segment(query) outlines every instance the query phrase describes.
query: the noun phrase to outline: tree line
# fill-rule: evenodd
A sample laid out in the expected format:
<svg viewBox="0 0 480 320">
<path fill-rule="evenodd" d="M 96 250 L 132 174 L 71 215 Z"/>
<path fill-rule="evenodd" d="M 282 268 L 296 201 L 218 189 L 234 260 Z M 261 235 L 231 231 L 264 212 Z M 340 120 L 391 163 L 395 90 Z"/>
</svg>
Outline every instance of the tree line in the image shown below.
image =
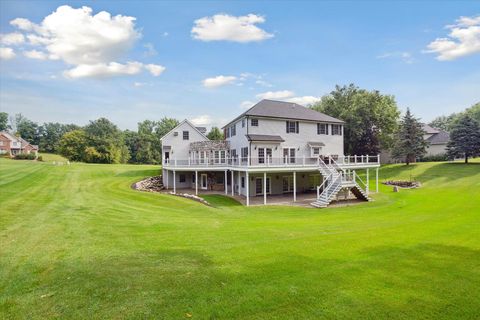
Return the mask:
<svg viewBox="0 0 480 320">
<path fill-rule="evenodd" d="M 35 145 L 38 145 L 41 152 L 54 153 L 60 154 L 72 161 L 79 161 L 91 163 L 127 163 L 156 164 L 161 163 L 161 138 L 180 123 L 177 119 L 165 117 L 158 121 L 146 120 L 138 123 L 137 131 L 126 130 L 122 131 L 116 125 L 106 118 L 101 118 L 90 122 L 84 126 L 79 126 L 74 124 L 48 123 L 39 124 L 27 118 L 21 114 L 17 114 L 10 117 L 6 112 L 0 112 L 0 131 L 7 130 Z M 223 140 L 223 134 L 216 126 L 206 135 L 213 140 Z"/>
<path fill-rule="evenodd" d="M 105 118 L 97 119 L 82 127 L 74 124 L 46 123 L 40 125 L 19 114 L 9 118 L 7 113 L 0 113 L 0 130 L 8 129 L 33 144 L 39 145 L 40 151 L 62 154 L 70 160 L 99 163 L 135 163 L 156 164 L 161 163 L 161 137 L 178 125 L 178 119 L 165 117 L 157 121 L 148 120 L 138 123 L 137 131 L 121 130 L 113 123 Z M 344 120 L 344 154 L 349 155 L 377 155 L 383 150 L 389 150 L 395 158 L 403 160 L 408 164 L 425 155 L 428 144 L 425 140 L 421 122 L 408 109 L 404 116 L 400 118 L 401 113 L 396 103 L 394 96 L 382 94 L 378 90 L 368 91 L 352 84 L 343 86 L 336 86 L 334 90 L 321 98 L 319 102 L 311 106 L 311 108 L 337 118 Z M 434 127 L 449 131 L 451 138 L 446 155 L 451 158 L 463 157 L 467 160 L 480 154 L 480 102 L 462 112 L 436 118 L 430 124 Z M 212 140 L 224 140 L 223 132 L 218 127 L 213 127 L 206 137 Z"/>
</svg>

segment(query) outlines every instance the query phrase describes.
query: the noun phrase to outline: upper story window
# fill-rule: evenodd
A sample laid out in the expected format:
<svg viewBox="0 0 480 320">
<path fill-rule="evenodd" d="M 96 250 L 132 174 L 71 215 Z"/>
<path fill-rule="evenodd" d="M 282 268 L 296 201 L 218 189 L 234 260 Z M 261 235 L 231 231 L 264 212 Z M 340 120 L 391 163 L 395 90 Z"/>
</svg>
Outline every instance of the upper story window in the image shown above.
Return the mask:
<svg viewBox="0 0 480 320">
<path fill-rule="evenodd" d="M 318 123 L 317 126 L 317 134 L 328 135 L 328 124 L 326 124 Z"/>
<path fill-rule="evenodd" d="M 299 122 L 297 121 L 286 121 L 286 133 L 299 133 Z"/>
<path fill-rule="evenodd" d="M 242 128 L 246 127 L 245 126 L 245 119 L 242 119 Z"/>
<path fill-rule="evenodd" d="M 189 131 L 183 131 L 183 140 L 189 140 Z"/>
<path fill-rule="evenodd" d="M 339 125 L 332 124 L 332 135 L 342 135 L 342 127 L 343 126 Z"/>
<path fill-rule="evenodd" d="M 236 124 L 233 124 L 233 126 L 231 128 L 230 136 L 235 136 L 236 134 Z"/>
<path fill-rule="evenodd" d="M 251 126 L 256 126 L 257 128 L 259 124 L 258 119 L 251 119 Z"/>
<path fill-rule="evenodd" d="M 225 128 L 225 137 L 228 138 L 230 137 L 230 127 L 226 127 L 228 128 Z"/>
</svg>

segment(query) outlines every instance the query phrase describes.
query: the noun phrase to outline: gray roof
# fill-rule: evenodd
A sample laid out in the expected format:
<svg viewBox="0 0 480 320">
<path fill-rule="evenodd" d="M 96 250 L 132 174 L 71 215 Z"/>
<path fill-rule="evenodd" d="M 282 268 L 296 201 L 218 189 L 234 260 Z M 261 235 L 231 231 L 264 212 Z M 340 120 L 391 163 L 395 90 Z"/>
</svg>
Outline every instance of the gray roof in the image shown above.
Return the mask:
<svg viewBox="0 0 480 320">
<path fill-rule="evenodd" d="M 227 125 L 245 116 L 252 116 L 276 118 L 289 119 L 323 122 L 343 123 L 343 121 L 311 109 L 305 107 L 295 103 L 289 102 L 270 100 L 264 99 L 259 102 L 226 125 Z"/>
<path fill-rule="evenodd" d="M 434 134 L 426 140 L 432 145 L 439 144 L 447 144 L 449 140 L 449 133 L 445 131 L 439 131 L 438 133 Z"/>
<path fill-rule="evenodd" d="M 254 134 L 245 135 L 249 141 L 259 141 L 278 142 L 282 142 L 286 141 L 280 136 L 276 135 L 268 135 Z"/>
<path fill-rule="evenodd" d="M 427 124 L 422 123 L 422 129 L 428 134 L 435 134 L 440 132 L 439 130 L 432 127 Z"/>
<path fill-rule="evenodd" d="M 205 134 L 207 132 L 207 128 L 205 127 L 197 127 L 195 128 L 203 134 Z"/>
<path fill-rule="evenodd" d="M 312 147 L 322 147 L 326 145 L 322 142 L 308 142 L 307 144 Z"/>
</svg>

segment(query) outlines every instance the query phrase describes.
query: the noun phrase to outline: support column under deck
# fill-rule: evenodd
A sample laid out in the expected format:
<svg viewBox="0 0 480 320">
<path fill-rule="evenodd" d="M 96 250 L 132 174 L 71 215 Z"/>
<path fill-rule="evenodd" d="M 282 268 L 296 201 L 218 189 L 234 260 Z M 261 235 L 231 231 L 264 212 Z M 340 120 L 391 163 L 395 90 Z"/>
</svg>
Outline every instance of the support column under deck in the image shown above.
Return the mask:
<svg viewBox="0 0 480 320">
<path fill-rule="evenodd" d="M 196 169 L 195 174 L 195 195 L 198 195 L 198 172 Z"/>
<path fill-rule="evenodd" d="M 369 169 L 366 169 L 366 193 L 368 197 L 369 194 Z"/>
<path fill-rule="evenodd" d="M 296 173 L 294 170 L 293 175 L 293 201 L 296 202 Z"/>
<path fill-rule="evenodd" d="M 227 181 L 228 183 L 227 174 L 227 170 L 225 170 L 224 173 L 224 183 L 225 191 L 225 195 L 228 195 L 228 186 Z"/>
<path fill-rule="evenodd" d="M 173 170 L 173 192 L 176 193 L 176 172 L 177 171 Z"/>
<path fill-rule="evenodd" d="M 376 168 L 376 193 L 380 192 L 379 191 L 379 168 Z"/>
<path fill-rule="evenodd" d="M 233 198 L 234 194 L 234 172 L 235 171 L 231 170 L 231 195 Z"/>
<path fill-rule="evenodd" d="M 264 205 L 268 204 L 267 203 L 267 181 L 266 176 L 267 178 L 266 172 L 264 172 L 263 179 L 263 185 L 264 201 Z"/>
<path fill-rule="evenodd" d="M 246 206 L 249 206 L 249 176 L 248 171 L 245 172 L 246 176 Z"/>
</svg>

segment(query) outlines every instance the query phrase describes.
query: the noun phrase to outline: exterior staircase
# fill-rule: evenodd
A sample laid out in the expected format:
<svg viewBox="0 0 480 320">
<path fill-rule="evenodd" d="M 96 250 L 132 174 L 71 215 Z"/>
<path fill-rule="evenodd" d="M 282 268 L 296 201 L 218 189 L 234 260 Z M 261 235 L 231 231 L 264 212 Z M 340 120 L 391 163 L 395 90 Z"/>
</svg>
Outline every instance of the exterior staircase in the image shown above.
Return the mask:
<svg viewBox="0 0 480 320">
<path fill-rule="evenodd" d="M 321 185 L 317 187 L 317 199 L 311 203 L 312 206 L 318 208 L 325 208 L 333 201 L 341 190 L 349 190 L 358 199 L 366 201 L 371 201 L 367 193 L 360 185 L 358 181 L 360 181 L 365 185 L 358 175 L 356 175 L 355 171 L 348 173 L 341 169 L 333 159 L 329 158 L 328 165 L 321 158 L 319 161 L 319 170 L 323 177 L 326 177 Z"/>
</svg>

